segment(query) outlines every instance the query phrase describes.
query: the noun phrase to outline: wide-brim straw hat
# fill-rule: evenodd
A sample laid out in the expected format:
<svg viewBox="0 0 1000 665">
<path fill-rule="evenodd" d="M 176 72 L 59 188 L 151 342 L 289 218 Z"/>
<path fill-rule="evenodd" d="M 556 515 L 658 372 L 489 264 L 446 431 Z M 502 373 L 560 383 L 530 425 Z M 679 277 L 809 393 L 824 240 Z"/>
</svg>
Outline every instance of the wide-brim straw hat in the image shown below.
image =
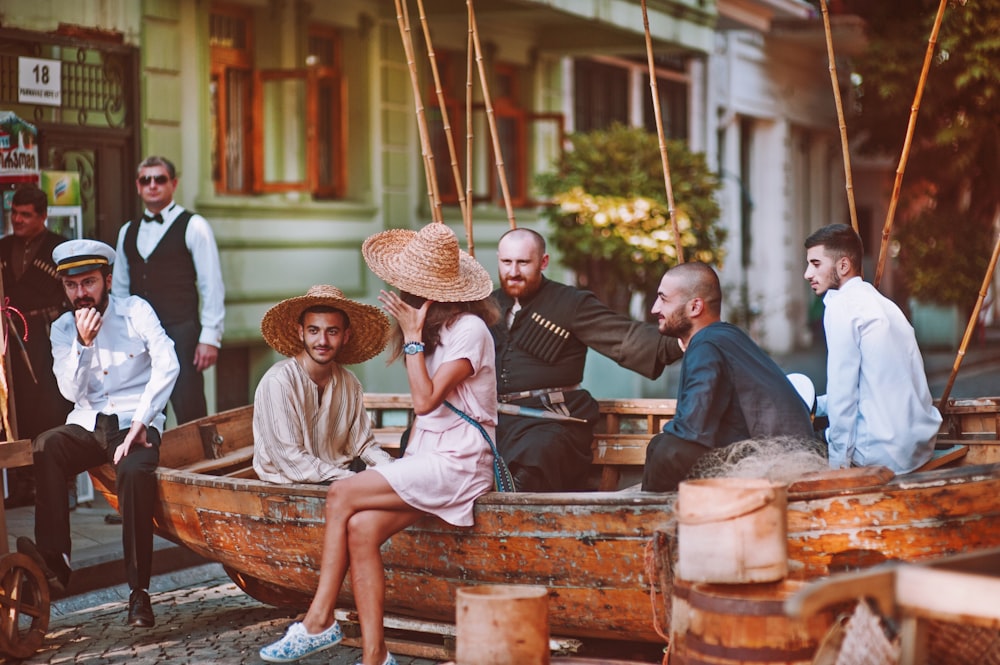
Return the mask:
<svg viewBox="0 0 1000 665">
<path fill-rule="evenodd" d="M 443 223 L 432 222 L 418 231 L 395 229 L 381 232 L 367 238 L 362 247 L 362 253 L 369 268 L 379 277 L 389 284 L 403 291 L 437 302 L 467 302 L 481 300 L 489 296 L 493 290 L 492 280 L 486 269 L 460 247 L 455 233 Z"/>
<path fill-rule="evenodd" d="M 326 285 L 317 285 L 310 288 L 306 295 L 289 298 L 271 307 L 264 316 L 261 323 L 261 333 L 268 345 L 284 356 L 295 356 L 304 349 L 303 344 L 298 332 L 299 318 L 306 309 L 315 306 L 328 306 L 343 310 L 349 316 L 351 334 L 350 339 L 339 351 L 335 360 L 341 364 L 357 364 L 368 360 L 379 354 L 387 345 L 390 335 L 390 320 L 379 308 L 347 299 L 337 287 Z"/>
</svg>

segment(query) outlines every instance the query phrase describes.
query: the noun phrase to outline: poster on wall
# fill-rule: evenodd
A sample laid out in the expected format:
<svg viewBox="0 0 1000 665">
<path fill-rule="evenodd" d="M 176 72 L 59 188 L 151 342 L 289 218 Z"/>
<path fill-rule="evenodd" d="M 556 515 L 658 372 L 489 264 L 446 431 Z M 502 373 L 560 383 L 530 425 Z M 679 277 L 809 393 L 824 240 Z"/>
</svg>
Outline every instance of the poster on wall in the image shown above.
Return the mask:
<svg viewBox="0 0 1000 665">
<path fill-rule="evenodd" d="M 13 177 L 34 176 L 33 182 L 37 182 L 39 167 L 37 136 L 37 128 L 10 111 L 0 111 L 0 179 L 8 179 Z"/>
</svg>

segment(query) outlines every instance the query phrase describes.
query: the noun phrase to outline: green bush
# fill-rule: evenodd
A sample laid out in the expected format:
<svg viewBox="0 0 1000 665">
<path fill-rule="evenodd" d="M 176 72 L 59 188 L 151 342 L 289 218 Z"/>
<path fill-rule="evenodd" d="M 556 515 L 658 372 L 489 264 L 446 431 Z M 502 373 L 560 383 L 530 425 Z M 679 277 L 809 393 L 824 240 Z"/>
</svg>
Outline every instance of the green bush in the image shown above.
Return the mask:
<svg viewBox="0 0 1000 665">
<path fill-rule="evenodd" d="M 640 129 L 614 125 L 610 129 L 570 135 L 571 148 L 564 153 L 555 171 L 538 176 L 539 189 L 553 202 L 542 214 L 549 220 L 551 241 L 559 251 L 562 263 L 576 272 L 579 286 L 591 289 L 612 308 L 625 312 L 632 293 L 654 293 L 664 271 L 677 264 L 676 247 L 669 213 L 657 136 Z M 682 141 L 669 141 L 667 148 L 677 219 L 685 261 L 697 260 L 718 266 L 722 263 L 725 231 L 717 226 L 720 211 L 715 196 L 720 184 L 708 167 L 703 154 L 691 152 Z"/>
</svg>

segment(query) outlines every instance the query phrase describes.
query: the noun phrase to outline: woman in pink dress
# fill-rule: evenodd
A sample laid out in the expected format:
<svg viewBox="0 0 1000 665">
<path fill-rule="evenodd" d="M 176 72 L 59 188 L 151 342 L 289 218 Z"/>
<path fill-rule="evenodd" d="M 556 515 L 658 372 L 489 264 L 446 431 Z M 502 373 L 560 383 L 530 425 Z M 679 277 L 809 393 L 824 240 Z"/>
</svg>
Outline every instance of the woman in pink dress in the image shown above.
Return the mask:
<svg viewBox="0 0 1000 665">
<path fill-rule="evenodd" d="M 391 230 L 367 238 L 362 249 L 368 268 L 385 281 L 400 290 L 400 294 L 382 291 L 378 299 L 399 324 L 393 357 L 403 356 L 416 416 L 404 456 L 393 463 L 373 468 L 332 484 L 326 498 L 326 526 L 318 589 L 303 620 L 292 624 L 282 639 L 261 649 L 261 659 L 270 662 L 291 662 L 339 644 L 343 636 L 334 616 L 336 600 L 349 569 L 364 643 L 362 665 L 397 665 L 385 644 L 383 625 L 385 575 L 379 547 L 391 536 L 429 513 L 457 526 L 473 525 L 473 500 L 493 488 L 493 453 L 475 421 L 493 438 L 497 419 L 494 345 L 488 328 L 500 315 L 492 296 L 492 281 L 486 270 L 459 247 L 454 233 L 442 223 L 431 223 L 419 231 Z"/>
</svg>

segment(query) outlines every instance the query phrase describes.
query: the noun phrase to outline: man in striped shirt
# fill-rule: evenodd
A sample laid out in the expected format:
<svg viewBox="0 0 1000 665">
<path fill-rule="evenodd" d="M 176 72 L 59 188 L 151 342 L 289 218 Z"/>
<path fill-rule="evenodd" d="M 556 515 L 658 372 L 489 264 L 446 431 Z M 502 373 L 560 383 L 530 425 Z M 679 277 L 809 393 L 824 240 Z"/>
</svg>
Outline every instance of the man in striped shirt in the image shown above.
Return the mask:
<svg viewBox="0 0 1000 665">
<path fill-rule="evenodd" d="M 351 464 L 357 459 L 370 466 L 390 462 L 392 458 L 375 442 L 363 401 L 363 389 L 357 377 L 342 365 L 363 362 L 380 353 L 388 341 L 389 320 L 378 308 L 349 300 L 334 286 L 313 286 L 306 295 L 288 299 L 271 308 L 264 316 L 261 327 L 265 341 L 278 352 L 289 357 L 273 365 L 259 382 L 254 398 L 254 469 L 261 480 L 278 483 L 324 483 L 352 475 Z"/>
</svg>

